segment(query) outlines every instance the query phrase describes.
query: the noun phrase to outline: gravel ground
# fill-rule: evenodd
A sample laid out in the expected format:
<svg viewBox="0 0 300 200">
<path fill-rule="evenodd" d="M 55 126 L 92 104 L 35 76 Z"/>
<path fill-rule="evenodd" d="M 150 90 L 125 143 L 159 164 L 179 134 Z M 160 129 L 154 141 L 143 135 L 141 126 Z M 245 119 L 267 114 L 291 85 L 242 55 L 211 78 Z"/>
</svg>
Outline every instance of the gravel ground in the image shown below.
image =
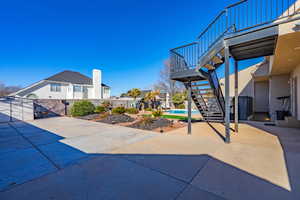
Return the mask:
<svg viewBox="0 0 300 200">
<path fill-rule="evenodd" d="M 137 122 L 131 125 L 129 125 L 129 127 L 142 129 L 147 130 L 151 130 L 162 127 L 170 126 L 172 123 L 173 122 L 167 119 L 161 118 L 159 119 L 154 119 L 151 121 L 147 123 L 146 123 L 142 121 Z"/>
<path fill-rule="evenodd" d="M 105 118 L 101 120 L 97 120 L 97 122 L 100 122 L 112 124 L 120 123 L 129 122 L 133 122 L 135 119 L 127 115 L 123 114 L 111 114 L 113 115 L 109 115 Z"/>
<path fill-rule="evenodd" d="M 91 115 L 81 116 L 76 118 L 87 120 L 92 120 L 100 116 L 98 115 L 100 114 L 89 114 Z"/>
</svg>

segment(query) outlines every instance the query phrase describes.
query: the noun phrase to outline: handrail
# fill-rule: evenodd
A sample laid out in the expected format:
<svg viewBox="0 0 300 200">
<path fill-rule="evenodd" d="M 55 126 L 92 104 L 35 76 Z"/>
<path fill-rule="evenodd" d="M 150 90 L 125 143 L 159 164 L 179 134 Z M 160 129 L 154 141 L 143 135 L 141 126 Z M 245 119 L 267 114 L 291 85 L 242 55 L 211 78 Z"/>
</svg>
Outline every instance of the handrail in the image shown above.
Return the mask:
<svg viewBox="0 0 300 200">
<path fill-rule="evenodd" d="M 227 12 L 224 10 L 222 10 L 214 19 L 207 27 L 204 31 L 201 32 L 197 38 L 198 39 L 203 35 L 204 35 L 207 30 L 219 19 L 219 17 L 223 16 L 221 15 Z"/>
<path fill-rule="evenodd" d="M 198 42 L 193 42 L 191 43 L 187 43 L 189 44 L 182 45 L 178 47 L 170 49 L 170 51 L 174 51 L 178 49 L 190 46 L 196 44 L 198 44 Z"/>
<path fill-rule="evenodd" d="M 236 6 L 245 2 L 249 0 L 241 0 L 241 1 L 234 3 L 224 8 L 227 9 L 228 9 L 232 7 Z"/>
<path fill-rule="evenodd" d="M 224 8 L 213 20 L 199 35 L 196 41 L 191 43 L 187 44 L 171 49 L 170 52 L 172 55 L 173 59 L 184 59 L 186 63 L 186 68 L 181 68 L 181 70 L 186 69 L 194 69 L 200 58 L 208 52 L 216 42 L 220 41 L 221 38 L 237 32 L 243 33 L 250 30 L 256 30 L 263 26 L 283 23 L 288 20 L 292 16 L 300 13 L 300 0 L 250 0 L 241 0 Z M 181 62 L 177 62 L 177 66 L 180 67 L 178 63 L 182 64 L 182 60 Z M 176 68 L 176 64 L 170 67 L 172 68 Z M 287 20 L 281 20 L 285 18 Z"/>
</svg>

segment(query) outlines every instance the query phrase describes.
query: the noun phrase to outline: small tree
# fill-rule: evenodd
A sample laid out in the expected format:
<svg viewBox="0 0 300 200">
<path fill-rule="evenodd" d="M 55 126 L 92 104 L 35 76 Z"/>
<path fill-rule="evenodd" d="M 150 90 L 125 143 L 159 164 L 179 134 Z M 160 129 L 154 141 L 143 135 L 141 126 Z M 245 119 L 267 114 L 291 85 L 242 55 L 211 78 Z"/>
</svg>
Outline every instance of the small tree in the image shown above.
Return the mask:
<svg viewBox="0 0 300 200">
<path fill-rule="evenodd" d="M 150 103 L 152 110 L 154 107 L 154 103 L 156 100 L 156 96 L 160 94 L 161 93 L 157 90 L 158 91 L 151 91 L 145 94 L 145 98 L 144 96 L 145 101 L 151 102 Z"/>
<path fill-rule="evenodd" d="M 141 96 L 141 92 L 140 89 L 136 88 L 134 88 L 128 91 L 128 96 L 132 97 L 132 99 L 133 97 L 135 101 L 136 99 L 140 94 Z"/>
<path fill-rule="evenodd" d="M 173 104 L 174 102 L 175 107 L 179 107 L 178 106 L 183 104 L 186 99 L 186 94 L 184 93 L 175 93 L 172 98 Z"/>
<path fill-rule="evenodd" d="M 157 110 L 152 111 L 152 113 L 153 117 L 158 118 L 159 118 L 163 115 L 163 111 L 159 109 Z"/>
</svg>

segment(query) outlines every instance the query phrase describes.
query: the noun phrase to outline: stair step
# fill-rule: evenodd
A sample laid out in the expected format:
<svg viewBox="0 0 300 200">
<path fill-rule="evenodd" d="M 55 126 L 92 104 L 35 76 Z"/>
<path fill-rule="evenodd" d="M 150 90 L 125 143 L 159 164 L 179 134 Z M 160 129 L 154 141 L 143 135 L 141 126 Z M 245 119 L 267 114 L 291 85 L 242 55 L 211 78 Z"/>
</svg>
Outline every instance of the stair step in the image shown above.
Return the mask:
<svg viewBox="0 0 300 200">
<path fill-rule="evenodd" d="M 205 86 L 209 86 L 209 84 L 207 83 L 203 83 L 201 84 L 197 84 L 190 86 L 192 87 L 196 87 Z"/>
<path fill-rule="evenodd" d="M 212 65 L 210 64 L 206 64 L 202 67 L 209 69 L 207 70 L 214 70 L 216 68 Z"/>
<path fill-rule="evenodd" d="M 223 49 L 218 53 L 223 57 L 225 57 L 225 49 Z"/>
<path fill-rule="evenodd" d="M 209 88 L 204 88 L 202 89 L 192 89 L 193 92 L 200 91 L 213 91 L 213 89 Z"/>
<path fill-rule="evenodd" d="M 214 64 L 219 64 L 223 63 L 223 60 L 219 57 L 216 55 L 214 56 L 213 56 L 212 60 Z"/>
</svg>

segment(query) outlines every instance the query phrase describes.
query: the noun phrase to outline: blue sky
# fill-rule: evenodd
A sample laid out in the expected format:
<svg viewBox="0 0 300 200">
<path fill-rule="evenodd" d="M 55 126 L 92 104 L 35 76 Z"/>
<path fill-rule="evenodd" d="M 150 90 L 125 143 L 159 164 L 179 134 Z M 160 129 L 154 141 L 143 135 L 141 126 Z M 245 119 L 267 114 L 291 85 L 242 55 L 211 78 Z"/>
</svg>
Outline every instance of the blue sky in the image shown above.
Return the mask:
<svg viewBox="0 0 300 200">
<path fill-rule="evenodd" d="M 193 41 L 197 35 L 218 13 L 225 6 L 236 1 L 216 0 L 212 1 L 196 0 L 146 0 L 83 0 L 79 1 L 73 0 L 29 1 L 11 1 L 2 1 L 0 8 L 0 81 L 8 85 L 19 85 L 23 87 L 64 70 L 74 70 L 90 76 L 93 68 L 102 69 L 104 82 L 112 87 L 112 94 L 116 95 L 126 91 L 131 88 L 136 87 L 143 89 L 148 88 L 158 80 L 159 70 L 163 67 L 163 62 L 168 56 L 168 49 Z M 250 62 L 245 62 L 242 67 L 248 66 Z"/>
</svg>

